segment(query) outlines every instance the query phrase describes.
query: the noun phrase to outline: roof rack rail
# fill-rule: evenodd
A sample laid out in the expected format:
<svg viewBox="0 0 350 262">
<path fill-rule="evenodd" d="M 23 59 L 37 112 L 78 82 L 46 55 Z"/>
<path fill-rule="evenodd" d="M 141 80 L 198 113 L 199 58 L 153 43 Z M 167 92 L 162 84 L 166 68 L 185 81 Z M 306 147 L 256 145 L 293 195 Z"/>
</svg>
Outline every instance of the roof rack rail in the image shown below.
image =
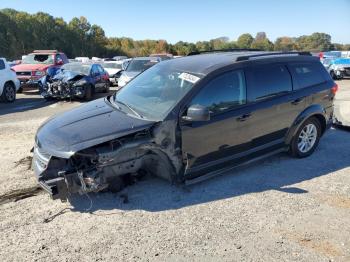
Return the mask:
<svg viewBox="0 0 350 262">
<path fill-rule="evenodd" d="M 59 51 L 57 50 L 34 50 L 33 53 L 38 53 L 45 52 L 52 53 L 56 53 Z"/>
<path fill-rule="evenodd" d="M 190 52 L 187 56 L 197 55 L 200 54 L 207 53 L 224 52 L 234 52 L 251 51 L 264 51 L 260 49 L 259 49 L 239 48 L 235 49 L 222 49 L 212 50 L 198 51 Z"/>
<path fill-rule="evenodd" d="M 246 55 L 238 57 L 237 57 L 236 61 L 245 61 L 250 59 L 251 58 L 256 58 L 268 56 L 277 56 L 292 55 L 296 55 L 303 56 L 301 55 L 307 56 L 311 56 L 313 55 L 309 52 L 303 52 L 305 51 L 299 52 L 296 51 L 296 52 L 290 51 L 292 52 L 276 52 L 264 53 L 258 54 Z"/>
</svg>

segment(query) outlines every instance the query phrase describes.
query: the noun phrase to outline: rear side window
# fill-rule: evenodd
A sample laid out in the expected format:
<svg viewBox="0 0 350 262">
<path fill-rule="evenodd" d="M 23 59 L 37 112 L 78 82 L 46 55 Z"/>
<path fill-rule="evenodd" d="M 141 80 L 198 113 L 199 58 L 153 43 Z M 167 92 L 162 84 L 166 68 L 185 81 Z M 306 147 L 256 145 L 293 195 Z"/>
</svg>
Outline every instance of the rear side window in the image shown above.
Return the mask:
<svg viewBox="0 0 350 262">
<path fill-rule="evenodd" d="M 292 91 L 292 82 L 290 73 L 284 65 L 263 65 L 253 67 L 251 73 L 251 82 L 248 89 L 248 100 L 251 102 L 262 100 L 271 97 Z"/>
<path fill-rule="evenodd" d="M 218 113 L 235 107 L 246 103 L 246 87 L 245 78 L 243 70 L 238 70 L 234 71 L 228 72 L 217 77 L 212 80 L 204 87 L 200 91 L 191 102 L 191 106 L 197 104 L 208 107 L 210 111 L 214 113 Z"/>
<path fill-rule="evenodd" d="M 315 63 L 293 63 L 289 65 L 291 69 L 292 74 L 294 75 L 299 85 L 296 89 L 300 88 L 304 88 L 310 86 L 318 84 L 325 82 L 325 80 L 322 74 L 322 68 L 320 68 L 321 64 Z"/>
<path fill-rule="evenodd" d="M 1 58 L 0 61 L 0 70 L 6 69 L 5 68 L 5 64 L 3 60 Z"/>
</svg>

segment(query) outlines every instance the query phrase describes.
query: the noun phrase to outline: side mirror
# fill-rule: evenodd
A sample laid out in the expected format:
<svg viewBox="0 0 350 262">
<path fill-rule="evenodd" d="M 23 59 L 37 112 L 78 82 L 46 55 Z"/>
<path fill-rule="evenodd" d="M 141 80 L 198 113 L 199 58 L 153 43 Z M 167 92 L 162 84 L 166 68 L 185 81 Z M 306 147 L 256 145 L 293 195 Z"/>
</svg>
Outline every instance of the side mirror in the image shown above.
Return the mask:
<svg viewBox="0 0 350 262">
<path fill-rule="evenodd" d="M 189 107 L 187 111 L 187 115 L 182 117 L 184 120 L 189 121 L 209 121 L 210 119 L 210 112 L 208 108 L 204 106 L 200 105 L 193 105 Z"/>
</svg>

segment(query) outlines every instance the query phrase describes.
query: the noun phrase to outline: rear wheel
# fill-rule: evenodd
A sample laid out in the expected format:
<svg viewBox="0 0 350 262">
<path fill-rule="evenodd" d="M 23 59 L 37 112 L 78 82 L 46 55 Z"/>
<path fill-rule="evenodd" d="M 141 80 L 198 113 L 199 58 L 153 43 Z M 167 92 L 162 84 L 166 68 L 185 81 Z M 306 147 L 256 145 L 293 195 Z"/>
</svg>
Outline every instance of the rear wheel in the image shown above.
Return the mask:
<svg viewBox="0 0 350 262">
<path fill-rule="evenodd" d="M 315 150 L 319 142 L 319 141 L 321 134 L 321 127 L 320 123 L 317 119 L 312 117 L 305 121 L 299 129 L 292 141 L 290 150 L 293 156 L 300 158 L 306 157 L 312 154 Z"/>
<path fill-rule="evenodd" d="M 6 82 L 8 83 L 5 83 L 1 97 L 0 97 L 2 101 L 6 102 L 10 102 L 10 103 L 15 101 L 16 97 L 16 91 L 15 86 L 10 82 Z"/>
</svg>

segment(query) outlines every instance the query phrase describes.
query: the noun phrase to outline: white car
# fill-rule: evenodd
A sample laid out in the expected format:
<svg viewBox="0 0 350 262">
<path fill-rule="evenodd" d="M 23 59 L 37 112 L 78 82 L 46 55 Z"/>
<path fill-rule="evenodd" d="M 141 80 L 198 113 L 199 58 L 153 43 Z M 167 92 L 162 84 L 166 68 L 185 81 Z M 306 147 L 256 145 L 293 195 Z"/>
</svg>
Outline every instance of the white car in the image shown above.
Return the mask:
<svg viewBox="0 0 350 262">
<path fill-rule="evenodd" d="M 103 68 L 107 71 L 109 75 L 109 79 L 112 84 L 118 84 L 118 81 L 121 74 L 123 70 L 123 61 L 105 61 L 100 63 Z"/>
<path fill-rule="evenodd" d="M 20 86 L 20 82 L 17 78 L 16 74 L 10 67 L 7 62 L 5 58 L 0 58 L 0 101 L 9 102 L 14 102 L 16 98 L 16 93 Z"/>
</svg>

